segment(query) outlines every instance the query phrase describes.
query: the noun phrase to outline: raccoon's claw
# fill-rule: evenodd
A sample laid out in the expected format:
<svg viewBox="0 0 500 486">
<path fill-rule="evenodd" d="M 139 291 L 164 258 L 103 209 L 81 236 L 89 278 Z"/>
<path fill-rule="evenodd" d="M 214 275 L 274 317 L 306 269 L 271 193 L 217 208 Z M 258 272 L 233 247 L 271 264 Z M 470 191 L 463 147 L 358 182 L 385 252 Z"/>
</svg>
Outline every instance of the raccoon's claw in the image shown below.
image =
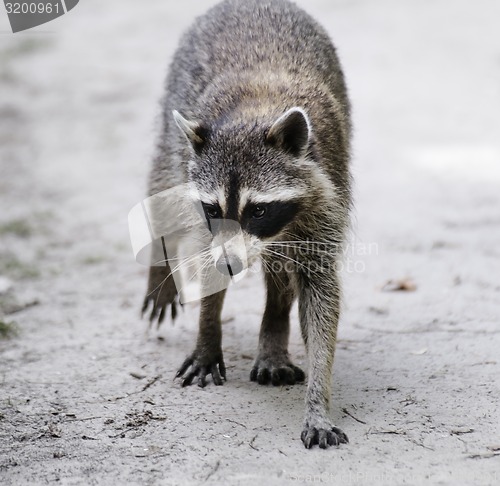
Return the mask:
<svg viewBox="0 0 500 486">
<path fill-rule="evenodd" d="M 250 380 L 258 382 L 260 384 L 267 384 L 270 382 L 275 386 L 283 385 L 284 384 L 293 385 L 297 382 L 303 382 L 305 379 L 305 374 L 302 369 L 294 365 L 290 362 L 273 364 L 267 360 L 258 360 L 250 372 Z"/>
<path fill-rule="evenodd" d="M 150 326 L 156 319 L 159 327 L 165 317 L 168 306 L 170 305 L 172 321 L 177 317 L 177 290 L 173 279 L 169 267 L 151 267 L 149 275 L 148 290 L 144 300 L 141 313 L 144 316 L 151 304 L 151 311 L 149 316 Z"/>
<path fill-rule="evenodd" d="M 143 318 L 145 313 L 148 311 L 149 304 L 152 303 L 151 311 L 148 319 L 151 326 L 156 319 L 159 327 L 162 323 L 165 317 L 168 304 L 161 304 L 152 298 L 146 297 L 144 300 L 143 305 L 141 311 L 141 318 Z M 175 320 L 177 313 L 177 303 L 174 299 L 174 301 L 170 303 L 171 312 L 171 316 L 172 320 Z"/>
<path fill-rule="evenodd" d="M 310 449 L 312 446 L 317 444 L 320 448 L 325 449 L 332 445 L 337 446 L 342 443 L 348 443 L 349 441 L 347 435 L 342 430 L 337 427 L 325 428 L 310 426 L 306 424 L 301 434 L 301 439 L 307 449 Z"/>
<path fill-rule="evenodd" d="M 182 386 L 183 387 L 191 385 L 195 377 L 198 377 L 198 386 L 202 388 L 206 386 L 206 375 L 211 374 L 215 385 L 219 386 L 223 384 L 223 380 L 226 381 L 226 370 L 221 352 L 219 357 L 213 360 L 209 363 L 202 359 L 196 358 L 196 351 L 192 356 L 188 357 L 183 363 L 176 374 L 175 378 L 183 377 Z M 191 371 L 186 374 L 186 372 L 191 366 Z"/>
</svg>

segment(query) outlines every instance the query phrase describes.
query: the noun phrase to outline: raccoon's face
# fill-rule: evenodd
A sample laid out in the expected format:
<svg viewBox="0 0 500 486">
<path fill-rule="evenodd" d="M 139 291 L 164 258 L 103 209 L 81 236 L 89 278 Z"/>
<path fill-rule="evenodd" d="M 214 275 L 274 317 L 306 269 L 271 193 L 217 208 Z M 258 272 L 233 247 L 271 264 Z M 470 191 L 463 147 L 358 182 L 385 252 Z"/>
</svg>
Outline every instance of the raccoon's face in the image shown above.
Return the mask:
<svg viewBox="0 0 500 486">
<path fill-rule="evenodd" d="M 254 262 L 261 253 L 267 242 L 278 239 L 293 223 L 303 208 L 302 202 L 307 192 L 307 187 L 297 167 L 297 161 L 307 154 L 310 138 L 310 124 L 307 116 L 301 108 L 292 108 L 272 123 L 234 126 L 222 125 L 207 126 L 184 119 L 178 112 L 174 112 L 175 121 L 190 143 L 193 157 L 188 166 L 190 180 L 196 187 L 196 192 L 213 238 L 213 255 L 216 266 L 223 273 L 236 274 Z"/>
</svg>

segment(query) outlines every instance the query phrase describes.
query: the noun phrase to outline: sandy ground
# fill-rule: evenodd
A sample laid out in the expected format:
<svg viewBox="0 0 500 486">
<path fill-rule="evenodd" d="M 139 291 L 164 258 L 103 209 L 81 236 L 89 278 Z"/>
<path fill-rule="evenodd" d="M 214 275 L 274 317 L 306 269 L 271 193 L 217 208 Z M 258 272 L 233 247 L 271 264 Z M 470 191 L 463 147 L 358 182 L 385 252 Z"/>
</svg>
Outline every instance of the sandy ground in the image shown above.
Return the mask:
<svg viewBox="0 0 500 486">
<path fill-rule="evenodd" d="M 87 0 L 55 22 L 21 34 L 9 34 L 6 16 L 0 11 L 0 321 L 0 483 L 7 485 L 46 484 L 182 484 L 264 485 L 305 483 L 391 485 L 500 485 L 500 280 L 500 120 L 500 5 L 497 0 L 382 1 L 313 0 L 300 2 L 329 29 L 343 61 L 354 107 L 355 132 L 353 170 L 356 182 L 356 208 L 351 265 L 345 272 L 345 303 L 335 364 L 332 414 L 337 424 L 349 434 L 351 444 L 326 451 L 304 449 L 300 437 L 305 387 L 262 387 L 247 379 L 256 347 L 264 294 L 260 276 L 252 275 L 230 290 L 224 312 L 224 350 L 229 379 L 223 387 L 181 388 L 172 376 L 195 342 L 198 308 L 188 306 L 176 321 L 150 333 L 139 315 L 147 269 L 134 262 L 128 238 L 127 213 L 144 195 L 164 74 L 180 32 L 212 2 L 135 2 Z M 306 365 L 295 312 L 290 352 L 297 363 Z M 392 292 L 388 281 L 399 282 L 406 290 Z"/>
</svg>

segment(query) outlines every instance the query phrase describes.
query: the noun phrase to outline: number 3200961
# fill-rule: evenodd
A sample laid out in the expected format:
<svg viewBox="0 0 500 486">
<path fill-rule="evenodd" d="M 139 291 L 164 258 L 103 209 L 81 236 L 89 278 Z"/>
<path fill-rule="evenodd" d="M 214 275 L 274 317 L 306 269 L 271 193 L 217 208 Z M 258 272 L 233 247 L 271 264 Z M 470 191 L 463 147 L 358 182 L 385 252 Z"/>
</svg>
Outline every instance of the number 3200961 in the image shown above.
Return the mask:
<svg viewBox="0 0 500 486">
<path fill-rule="evenodd" d="M 51 14 L 52 13 L 59 13 L 59 9 L 60 7 L 59 3 L 49 3 L 26 2 L 22 3 L 6 3 L 7 14 L 24 14 L 31 13 L 33 14 L 38 13 L 42 14 L 43 13 Z"/>
</svg>

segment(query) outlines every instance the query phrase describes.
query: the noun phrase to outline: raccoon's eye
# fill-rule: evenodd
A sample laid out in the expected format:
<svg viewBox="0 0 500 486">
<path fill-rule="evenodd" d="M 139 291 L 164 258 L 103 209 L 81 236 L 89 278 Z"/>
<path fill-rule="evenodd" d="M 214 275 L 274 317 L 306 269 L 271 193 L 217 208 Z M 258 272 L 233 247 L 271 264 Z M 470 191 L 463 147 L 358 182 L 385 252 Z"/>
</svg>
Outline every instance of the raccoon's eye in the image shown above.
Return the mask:
<svg viewBox="0 0 500 486">
<path fill-rule="evenodd" d="M 204 205 L 204 209 L 207 217 L 212 219 L 216 219 L 221 217 L 221 212 L 219 207 L 215 205 Z"/>
<path fill-rule="evenodd" d="M 254 207 L 252 211 L 252 216 L 254 219 L 258 219 L 262 218 L 265 214 L 266 213 L 266 209 L 264 206 L 258 205 Z"/>
</svg>

